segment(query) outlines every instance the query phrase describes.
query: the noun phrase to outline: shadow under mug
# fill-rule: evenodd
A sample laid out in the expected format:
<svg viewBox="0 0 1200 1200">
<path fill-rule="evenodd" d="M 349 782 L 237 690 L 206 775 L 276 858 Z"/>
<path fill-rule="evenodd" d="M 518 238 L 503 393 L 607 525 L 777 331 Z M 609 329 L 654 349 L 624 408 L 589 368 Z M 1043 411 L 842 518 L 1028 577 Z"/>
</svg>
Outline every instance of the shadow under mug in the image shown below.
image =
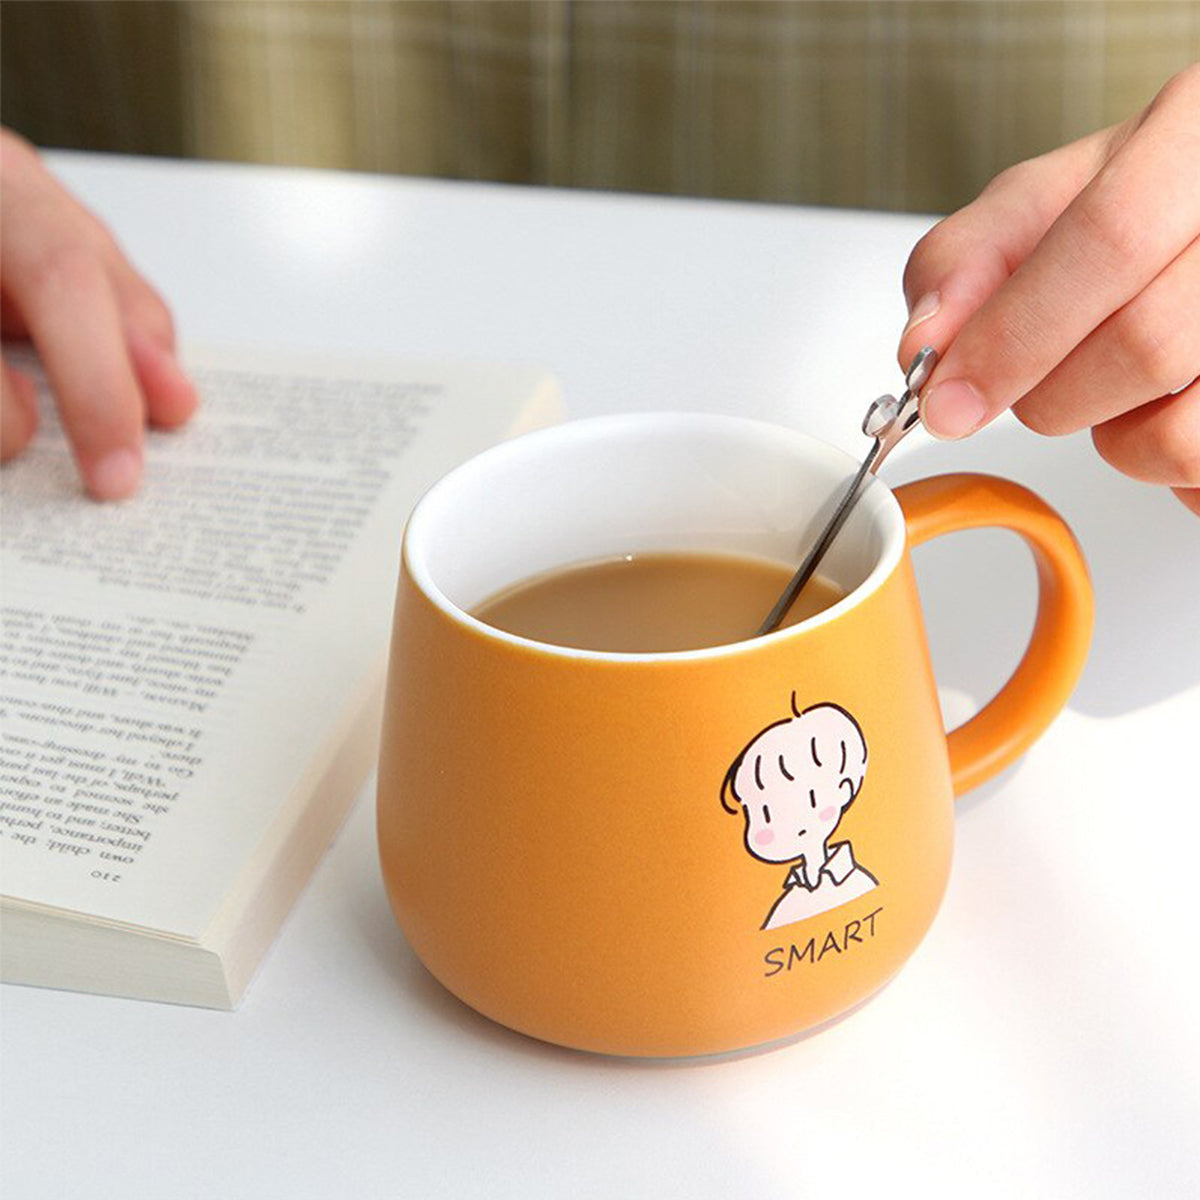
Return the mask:
<svg viewBox="0 0 1200 1200">
<path fill-rule="evenodd" d="M 1092 622 L 1092 594 L 1080 549 L 1062 520 L 1026 488 L 986 475 L 949 475 L 890 489 L 872 480 L 821 568 L 848 595 L 811 619 L 769 635 L 715 648 L 662 654 L 592 652 L 543 644 L 487 627 L 469 611 L 499 589 L 557 566 L 634 552 L 730 552 L 795 562 L 856 464 L 843 452 L 794 431 L 733 417 L 645 413 L 569 423 L 500 445 L 455 470 L 424 495 L 406 527 L 389 670 L 378 791 L 378 831 L 383 874 L 394 914 L 418 956 L 443 985 L 476 1010 L 515 1030 L 570 1047 L 622 1055 L 677 1056 L 727 1052 L 793 1036 L 855 1007 L 897 972 L 931 925 L 946 886 L 953 842 L 953 797 L 1002 769 L 1028 747 L 1065 703 L 1085 662 Z M 1028 543 L 1038 565 L 1039 609 L 1029 647 L 1010 681 L 978 715 L 948 735 L 944 733 L 908 548 L 941 533 L 983 526 L 1012 528 Z"/>
</svg>

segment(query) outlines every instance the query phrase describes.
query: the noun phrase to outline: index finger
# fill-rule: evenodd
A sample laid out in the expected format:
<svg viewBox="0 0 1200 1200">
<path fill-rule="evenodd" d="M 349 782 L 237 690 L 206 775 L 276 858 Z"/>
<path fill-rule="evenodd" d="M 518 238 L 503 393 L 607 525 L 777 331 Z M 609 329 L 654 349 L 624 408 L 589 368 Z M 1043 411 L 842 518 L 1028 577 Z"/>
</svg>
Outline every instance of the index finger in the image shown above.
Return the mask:
<svg viewBox="0 0 1200 1200">
<path fill-rule="evenodd" d="M 5 258 L 6 286 L 17 300 L 58 403 L 62 421 L 86 487 L 94 499 L 121 499 L 135 492 L 141 477 L 144 416 L 142 397 L 130 359 L 116 298 L 104 265 L 90 252 L 69 246 L 52 250 L 42 259 L 20 253 Z"/>
<path fill-rule="evenodd" d="M 1141 125 L 1058 218 L 1026 260 L 962 327 L 946 352 L 922 398 L 922 416 L 931 433 L 944 437 L 962 437 L 999 415 L 1046 377 L 1089 333 L 1141 291 L 1193 240 L 1200 217 L 1200 195 L 1195 187 L 1198 153 L 1190 103 L 1177 106 L 1162 103 L 1183 90 L 1200 96 L 1200 72 L 1178 77 L 1162 92 Z"/>
<path fill-rule="evenodd" d="M 903 286 L 910 314 L 898 347 L 898 362 L 904 370 L 924 344 L 943 351 L 982 304 L 1006 282 L 1018 265 L 1030 255 L 1053 224 L 1111 154 L 1112 148 L 1127 136 L 1126 126 L 1116 126 L 1093 134 L 1010 168 L 995 178 L 974 201 L 936 224 L 915 246 L 904 269 Z"/>
</svg>

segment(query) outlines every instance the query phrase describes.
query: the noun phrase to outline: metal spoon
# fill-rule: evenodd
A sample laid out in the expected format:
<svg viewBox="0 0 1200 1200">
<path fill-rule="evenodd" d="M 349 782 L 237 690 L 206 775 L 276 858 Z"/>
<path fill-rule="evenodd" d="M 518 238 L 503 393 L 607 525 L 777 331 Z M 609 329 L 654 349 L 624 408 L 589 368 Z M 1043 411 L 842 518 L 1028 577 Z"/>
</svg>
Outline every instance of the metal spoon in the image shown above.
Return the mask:
<svg viewBox="0 0 1200 1200">
<path fill-rule="evenodd" d="M 920 390 L 928 380 L 937 362 L 937 352 L 931 347 L 923 347 L 914 358 L 906 374 L 906 388 L 900 399 L 885 394 L 872 402 L 863 421 L 862 430 L 874 442 L 826 526 L 755 635 L 760 636 L 771 632 L 779 627 L 801 591 L 812 576 L 853 508 L 867 474 L 876 474 L 883 462 L 899 442 L 919 422 L 918 403 Z"/>
</svg>

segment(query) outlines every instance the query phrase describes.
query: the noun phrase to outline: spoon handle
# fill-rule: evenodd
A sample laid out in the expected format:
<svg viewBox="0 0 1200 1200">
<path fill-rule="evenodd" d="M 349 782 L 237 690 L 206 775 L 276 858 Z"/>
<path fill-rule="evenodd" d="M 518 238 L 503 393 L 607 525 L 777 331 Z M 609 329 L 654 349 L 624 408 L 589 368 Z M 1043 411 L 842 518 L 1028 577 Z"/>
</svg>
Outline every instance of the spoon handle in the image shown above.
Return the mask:
<svg viewBox="0 0 1200 1200">
<path fill-rule="evenodd" d="M 828 522 L 755 635 L 761 636 L 778 629 L 803 588 L 811 578 L 854 506 L 866 477 L 877 472 L 885 458 L 919 421 L 919 391 L 927 381 L 937 361 L 936 351 L 926 346 L 914 358 L 906 374 L 906 389 L 899 400 L 889 395 L 881 397 L 871 404 L 863 421 L 863 432 L 875 440 Z"/>
</svg>

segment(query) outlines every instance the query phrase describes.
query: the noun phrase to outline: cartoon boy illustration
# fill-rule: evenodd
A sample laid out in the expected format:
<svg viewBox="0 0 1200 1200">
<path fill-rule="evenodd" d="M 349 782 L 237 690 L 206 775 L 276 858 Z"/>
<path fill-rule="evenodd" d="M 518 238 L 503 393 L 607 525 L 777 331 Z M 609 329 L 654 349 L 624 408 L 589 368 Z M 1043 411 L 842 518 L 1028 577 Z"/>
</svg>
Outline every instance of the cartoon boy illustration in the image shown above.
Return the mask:
<svg viewBox="0 0 1200 1200">
<path fill-rule="evenodd" d="M 859 725 L 847 711 L 832 703 L 821 703 L 798 712 L 793 692 L 792 715 L 763 729 L 733 761 L 721 789 L 722 807 L 734 814 L 741 810 L 745 818 L 745 847 L 753 857 L 768 863 L 794 863 L 784 882 L 784 889 L 760 928 L 770 929 L 794 923 L 856 899 L 877 887 L 877 879 L 855 861 L 850 841 L 829 842 L 843 816 L 860 792 L 867 768 L 867 745 Z"/>
</svg>

